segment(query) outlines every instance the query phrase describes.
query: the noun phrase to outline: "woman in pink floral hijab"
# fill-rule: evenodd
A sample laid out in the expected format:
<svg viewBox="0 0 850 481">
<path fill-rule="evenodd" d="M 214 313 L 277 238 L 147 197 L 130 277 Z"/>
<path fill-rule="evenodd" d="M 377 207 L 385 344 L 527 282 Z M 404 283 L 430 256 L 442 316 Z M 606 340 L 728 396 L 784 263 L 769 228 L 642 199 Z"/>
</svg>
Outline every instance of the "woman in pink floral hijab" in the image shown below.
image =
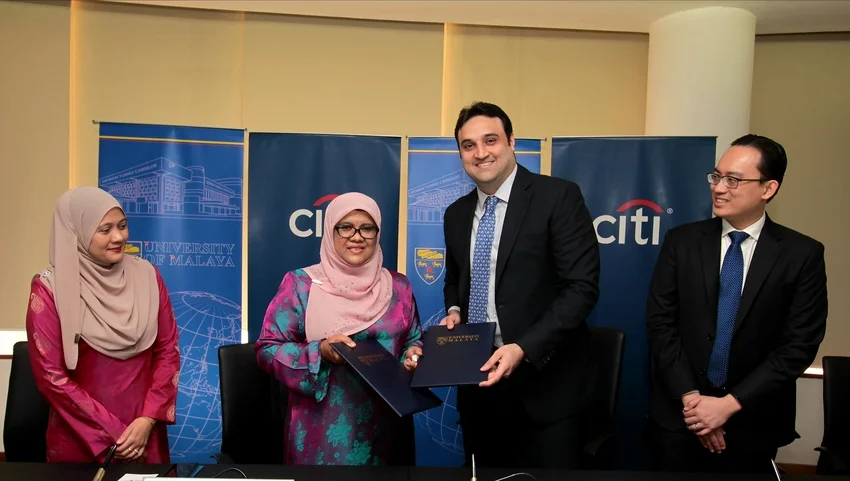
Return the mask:
<svg viewBox="0 0 850 481">
<path fill-rule="evenodd" d="M 319 263 L 287 273 L 267 310 L 259 339 L 255 343 L 259 365 L 289 388 L 289 411 L 285 431 L 285 460 L 287 464 L 328 465 L 383 465 L 391 463 L 392 444 L 399 442 L 401 420 L 371 388 L 353 371 L 344 366 L 342 360 L 328 344 L 341 341 L 352 347 L 359 340 L 376 339 L 409 370 L 415 369 L 414 355 L 421 355 L 421 329 L 415 301 L 409 280 L 402 274 L 384 269 L 380 243 L 381 212 L 374 200 L 362 193 L 348 193 L 335 198 L 326 208 Z"/>
</svg>

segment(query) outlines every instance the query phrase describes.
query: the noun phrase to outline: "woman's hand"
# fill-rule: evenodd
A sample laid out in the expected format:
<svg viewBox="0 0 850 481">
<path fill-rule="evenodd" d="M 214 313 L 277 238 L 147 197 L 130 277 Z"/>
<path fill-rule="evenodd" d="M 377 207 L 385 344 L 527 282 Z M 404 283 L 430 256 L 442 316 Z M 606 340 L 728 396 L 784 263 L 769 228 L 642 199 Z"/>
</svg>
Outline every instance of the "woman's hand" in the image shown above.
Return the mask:
<svg viewBox="0 0 850 481">
<path fill-rule="evenodd" d="M 418 365 L 418 359 L 424 354 L 421 348 L 417 346 L 413 346 L 405 352 L 404 366 L 407 371 L 414 371 Z"/>
<path fill-rule="evenodd" d="M 145 459 L 146 449 L 151 431 L 155 422 L 154 418 L 146 417 L 139 417 L 131 423 L 117 441 L 117 448 L 115 456 L 118 459 L 132 462 Z"/>
<path fill-rule="evenodd" d="M 356 344 L 347 336 L 340 334 L 336 334 L 324 340 L 320 343 L 320 352 L 322 359 L 323 359 L 333 364 L 344 364 L 344 359 L 328 344 L 336 342 L 340 342 L 343 343 L 349 347 L 354 348 Z"/>
</svg>

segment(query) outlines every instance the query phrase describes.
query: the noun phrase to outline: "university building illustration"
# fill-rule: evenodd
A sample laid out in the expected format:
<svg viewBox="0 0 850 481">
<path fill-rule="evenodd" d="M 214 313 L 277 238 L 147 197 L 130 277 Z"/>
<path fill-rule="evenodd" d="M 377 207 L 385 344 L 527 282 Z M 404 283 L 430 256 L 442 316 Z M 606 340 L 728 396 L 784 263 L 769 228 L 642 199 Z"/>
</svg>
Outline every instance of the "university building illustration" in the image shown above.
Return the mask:
<svg viewBox="0 0 850 481">
<path fill-rule="evenodd" d="M 163 216 L 192 217 L 238 218 L 241 214 L 242 196 L 242 182 L 239 178 L 213 180 L 207 177 L 204 166 L 185 167 L 163 156 L 100 179 L 101 186 L 118 200 L 127 214 Z"/>
</svg>

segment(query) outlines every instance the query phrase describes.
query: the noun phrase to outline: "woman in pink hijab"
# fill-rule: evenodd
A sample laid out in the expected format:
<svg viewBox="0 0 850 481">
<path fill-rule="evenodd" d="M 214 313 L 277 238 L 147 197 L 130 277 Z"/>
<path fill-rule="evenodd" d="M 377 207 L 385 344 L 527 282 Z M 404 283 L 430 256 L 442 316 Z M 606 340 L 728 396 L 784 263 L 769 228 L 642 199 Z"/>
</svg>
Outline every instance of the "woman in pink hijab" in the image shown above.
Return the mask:
<svg viewBox="0 0 850 481">
<path fill-rule="evenodd" d="M 102 463 L 111 446 L 117 445 L 113 462 L 131 462 L 164 464 L 170 462 L 166 426 L 175 422 L 175 405 L 180 364 L 176 323 L 166 288 L 157 270 L 147 261 L 123 254 L 128 235 L 127 219 L 119 203 L 109 193 L 94 187 L 85 186 L 68 191 L 59 198 L 55 209 L 50 240 L 50 266 L 32 280 L 26 323 L 30 360 L 38 389 L 51 407 L 46 437 L 48 462 Z"/>
<path fill-rule="evenodd" d="M 380 240 L 381 213 L 374 199 L 359 193 L 346 193 L 334 199 L 326 208 L 319 264 L 286 273 L 276 295 L 267 309 L 259 339 L 255 343 L 259 365 L 287 386 L 290 392 L 284 442 L 286 463 L 313 465 L 386 465 L 393 461 L 389 453 L 394 444 L 399 442 L 401 420 L 371 388 L 352 370 L 346 368 L 329 343 L 342 342 L 350 346 L 361 340 L 376 339 L 409 370 L 415 369 L 414 355 L 421 355 L 421 328 L 411 285 L 405 275 L 384 269 Z"/>
</svg>

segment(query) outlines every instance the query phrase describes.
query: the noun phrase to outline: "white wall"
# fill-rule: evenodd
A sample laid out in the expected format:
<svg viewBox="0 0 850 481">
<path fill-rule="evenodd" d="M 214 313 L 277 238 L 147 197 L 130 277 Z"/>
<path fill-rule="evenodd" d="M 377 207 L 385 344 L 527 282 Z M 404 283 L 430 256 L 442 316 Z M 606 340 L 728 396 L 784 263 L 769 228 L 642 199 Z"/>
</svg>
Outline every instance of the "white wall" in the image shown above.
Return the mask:
<svg viewBox="0 0 850 481">
<path fill-rule="evenodd" d="M 7 359 L 0 359 L 0 452 L 4 452 L 5 449 L 2 438 L 2 434 L 4 425 L 6 402 L 8 395 L 8 389 L 10 373 L 11 361 Z"/>
<path fill-rule="evenodd" d="M 2 437 L 3 430 L 10 377 L 11 359 L 0 359 L 0 452 L 5 452 Z M 26 341 L 26 333 L 24 329 L 18 330 L 0 330 L 0 355 L 9 356 L 12 354 L 13 345 L 19 341 Z"/>
<path fill-rule="evenodd" d="M 777 462 L 792 464 L 815 465 L 819 454 L 813 449 L 819 445 L 823 434 L 822 380 L 818 379 L 800 378 L 797 383 L 797 431 L 802 437 L 790 445 L 780 449 L 777 458 Z M 11 361 L 7 359 L 0 359 L 0 434 L 3 428 L 10 372 Z M 0 355 L 11 355 L 13 342 L 26 339 L 25 332 L 21 331 L 0 331 Z M 0 452 L 6 451 L 0 438 Z M 247 333 L 243 331 L 243 339 Z"/>
<path fill-rule="evenodd" d="M 823 408 L 823 379 L 802 378 L 797 380 L 797 408 L 796 431 L 801 437 L 791 444 L 779 450 L 777 457 L 777 462 L 791 464 L 816 465 L 819 453 L 813 449 L 821 444 L 824 429 Z"/>
</svg>

